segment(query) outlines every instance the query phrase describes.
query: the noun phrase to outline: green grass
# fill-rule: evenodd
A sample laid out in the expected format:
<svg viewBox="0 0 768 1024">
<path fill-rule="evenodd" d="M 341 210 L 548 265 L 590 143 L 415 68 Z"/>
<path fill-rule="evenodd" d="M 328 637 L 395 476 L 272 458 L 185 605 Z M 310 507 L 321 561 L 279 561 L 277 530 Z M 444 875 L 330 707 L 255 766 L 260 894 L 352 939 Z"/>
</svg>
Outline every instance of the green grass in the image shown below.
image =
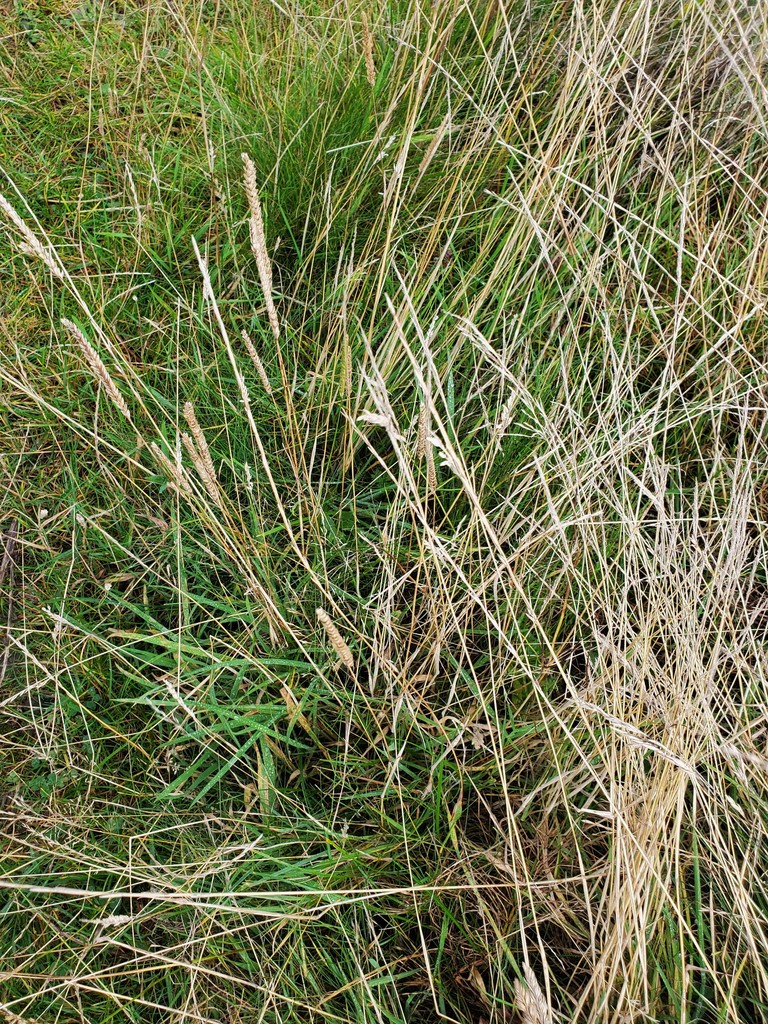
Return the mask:
<svg viewBox="0 0 768 1024">
<path fill-rule="evenodd" d="M 12 1022 L 399 1022 L 751 1024 L 768 1018 L 767 568 L 765 24 L 758 11 L 725 3 L 405 2 L 41 5 L 0 2 L 0 587 L 0 778 L 0 1017 Z M 255 164 L 280 335 L 273 334 L 250 236 L 241 153 Z M 340 663 L 316 610 L 325 608 L 355 660 L 352 671 Z M 376 78 L 367 77 L 365 13 Z M 241 338 L 253 339 L 269 388 Z"/>
</svg>

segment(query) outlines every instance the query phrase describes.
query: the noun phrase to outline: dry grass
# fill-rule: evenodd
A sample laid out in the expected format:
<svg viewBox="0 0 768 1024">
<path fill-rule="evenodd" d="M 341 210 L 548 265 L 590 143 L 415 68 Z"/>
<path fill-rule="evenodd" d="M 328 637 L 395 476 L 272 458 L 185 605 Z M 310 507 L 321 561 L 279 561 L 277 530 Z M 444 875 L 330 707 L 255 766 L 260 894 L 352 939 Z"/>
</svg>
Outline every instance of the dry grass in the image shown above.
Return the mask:
<svg viewBox="0 0 768 1024">
<path fill-rule="evenodd" d="M 518 5 L 403 6 L 397 17 L 334 4 L 316 15 L 265 9 L 258 37 L 245 10 L 233 10 L 221 37 L 190 22 L 178 36 L 184 77 L 199 66 L 205 140 L 200 164 L 222 195 L 185 239 L 178 287 L 157 255 L 156 308 L 133 318 L 119 270 L 101 294 L 89 270 L 41 280 L 14 247 L 6 260 L 19 296 L 32 280 L 39 320 L 19 342 L 4 323 L 3 398 L 13 450 L 1 464 L 20 549 L 9 643 L 14 657 L 0 696 L 14 781 L 2 811 L 6 837 L 1 885 L 10 922 L 1 1010 L 12 1019 L 105 1020 L 128 1013 L 194 1021 L 401 1021 L 754 1023 L 768 1013 L 766 706 L 768 702 L 766 276 L 765 18 L 727 4 L 622 3 Z M 73 321 L 65 319 L 96 380 L 124 415 L 97 427 L 67 347 L 41 348 L 39 322 L 58 323 L 60 305 L 86 314 L 115 377 Z M 122 186 L 140 259 L 166 196 L 151 176 L 169 174 L 170 156 L 147 152 L 157 166 Z M 54 495 L 25 482 L 28 437 L 60 456 Z M 75 264 L 54 231 L 37 255 L 49 268 Z M 33 246 L 14 211 L 2 205 L 11 237 Z M 211 138 L 235 156 L 216 165 Z M 237 155 L 244 146 L 245 220 Z"/>
</svg>

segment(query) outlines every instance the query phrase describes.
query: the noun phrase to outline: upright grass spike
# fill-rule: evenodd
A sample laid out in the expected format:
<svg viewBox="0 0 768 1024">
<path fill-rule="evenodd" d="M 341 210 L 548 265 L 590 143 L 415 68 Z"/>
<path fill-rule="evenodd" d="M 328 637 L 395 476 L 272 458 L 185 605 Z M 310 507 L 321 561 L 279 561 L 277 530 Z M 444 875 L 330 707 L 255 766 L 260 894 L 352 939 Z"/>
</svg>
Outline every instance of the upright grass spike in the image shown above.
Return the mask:
<svg viewBox="0 0 768 1024">
<path fill-rule="evenodd" d="M 280 327 L 272 293 L 272 268 L 267 249 L 261 206 L 257 188 L 256 173 L 255 167 L 248 154 L 242 153 L 244 168 L 244 184 L 250 210 L 249 228 L 251 248 L 256 260 L 257 268 L 267 310 L 270 326 L 276 341 L 280 339 Z"/>
<path fill-rule="evenodd" d="M 204 434 L 198 420 L 192 402 L 186 401 L 183 410 L 184 416 L 192 432 L 192 437 L 185 433 L 182 434 L 182 441 L 195 466 L 209 496 L 216 506 L 223 509 L 223 502 L 221 493 L 217 480 L 216 472 Z"/>
<path fill-rule="evenodd" d="M 346 667 L 351 674 L 354 674 L 355 665 L 354 656 L 327 612 L 319 606 L 316 610 L 316 615 L 318 620 L 324 628 L 330 642 L 341 663 Z"/>
<path fill-rule="evenodd" d="M 374 49 L 373 36 L 371 32 L 367 14 L 364 10 L 361 21 L 362 27 L 363 48 L 366 76 L 369 85 L 373 88 L 376 83 L 376 70 L 374 60 Z"/>
</svg>

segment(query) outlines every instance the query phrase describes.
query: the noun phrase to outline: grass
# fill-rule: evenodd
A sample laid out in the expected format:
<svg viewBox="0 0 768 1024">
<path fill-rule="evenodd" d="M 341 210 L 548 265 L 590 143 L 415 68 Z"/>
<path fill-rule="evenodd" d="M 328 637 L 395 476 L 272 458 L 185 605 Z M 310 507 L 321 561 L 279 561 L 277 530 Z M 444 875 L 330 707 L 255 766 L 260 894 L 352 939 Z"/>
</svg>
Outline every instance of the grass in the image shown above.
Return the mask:
<svg viewBox="0 0 768 1024">
<path fill-rule="evenodd" d="M 35 4 L 0 4 L 0 224 L 1 610 L 0 1017 L 12 1022 L 413 1022 L 750 1024 L 768 1018 L 767 551 L 766 336 L 766 30 L 761 10 L 728 2 L 409 2 Z M 254 228 L 254 179 L 263 223 Z"/>
</svg>

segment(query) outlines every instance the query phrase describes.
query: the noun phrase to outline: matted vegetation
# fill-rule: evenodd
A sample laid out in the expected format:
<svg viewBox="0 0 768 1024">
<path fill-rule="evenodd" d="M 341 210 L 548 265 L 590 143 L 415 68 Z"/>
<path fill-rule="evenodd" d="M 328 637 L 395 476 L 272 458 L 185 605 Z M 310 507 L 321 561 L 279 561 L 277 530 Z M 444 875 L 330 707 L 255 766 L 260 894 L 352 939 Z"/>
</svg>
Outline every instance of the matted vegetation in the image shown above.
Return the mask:
<svg viewBox="0 0 768 1024">
<path fill-rule="evenodd" d="M 768 655 L 766 352 L 768 164 L 765 14 L 759 5 L 657 0 L 490 0 L 100 4 L 67 9 L 19 2 L 0 6 L 0 413 L 2 429 L 0 745 L 0 1017 L 13 1022 L 504 1022 L 739 1022 L 768 1020 Z"/>
</svg>

